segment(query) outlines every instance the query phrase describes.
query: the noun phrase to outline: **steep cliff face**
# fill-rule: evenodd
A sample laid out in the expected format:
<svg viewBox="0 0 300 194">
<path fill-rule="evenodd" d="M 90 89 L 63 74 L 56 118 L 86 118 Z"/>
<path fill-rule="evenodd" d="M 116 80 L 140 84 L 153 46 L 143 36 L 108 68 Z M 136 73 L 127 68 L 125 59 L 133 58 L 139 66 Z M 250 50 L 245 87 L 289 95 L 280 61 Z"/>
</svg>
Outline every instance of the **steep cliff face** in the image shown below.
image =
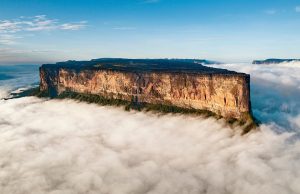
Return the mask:
<svg viewBox="0 0 300 194">
<path fill-rule="evenodd" d="M 62 66 L 48 66 L 40 67 L 40 74 L 41 78 L 40 87 L 41 91 L 48 91 L 53 95 L 57 95 L 65 91 L 71 91 L 81 93 L 96 94 L 107 98 L 111 98 L 137 102 L 144 102 L 154 104 L 162 104 L 175 106 L 185 108 L 191 108 L 211 111 L 226 118 L 235 118 L 239 120 L 244 120 L 251 114 L 250 93 L 250 75 L 228 72 L 204 73 L 190 72 L 146 71 L 121 71 L 113 69 L 93 69 L 85 68 L 75 69 Z"/>
</svg>

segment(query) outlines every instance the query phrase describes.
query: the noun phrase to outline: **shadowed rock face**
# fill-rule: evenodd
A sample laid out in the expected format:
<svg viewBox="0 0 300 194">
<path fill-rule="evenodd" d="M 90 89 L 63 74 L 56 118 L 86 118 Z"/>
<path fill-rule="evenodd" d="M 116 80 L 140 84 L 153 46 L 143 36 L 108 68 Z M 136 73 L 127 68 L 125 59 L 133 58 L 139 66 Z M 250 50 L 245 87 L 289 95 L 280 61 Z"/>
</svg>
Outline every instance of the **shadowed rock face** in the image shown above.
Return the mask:
<svg viewBox="0 0 300 194">
<path fill-rule="evenodd" d="M 59 63 L 53 65 L 49 64 L 43 65 L 40 69 L 40 91 L 47 91 L 53 96 L 57 95 L 65 91 L 69 91 L 81 93 L 96 94 L 108 98 L 120 99 L 130 101 L 170 105 L 186 108 L 191 108 L 211 111 L 226 118 L 235 118 L 239 120 L 244 120 L 251 114 L 250 91 L 250 76 L 246 74 L 220 69 L 206 67 L 199 64 L 168 60 L 145 60 L 141 59 L 137 60 L 127 59 L 100 59 L 89 61 L 71 61 Z"/>
</svg>

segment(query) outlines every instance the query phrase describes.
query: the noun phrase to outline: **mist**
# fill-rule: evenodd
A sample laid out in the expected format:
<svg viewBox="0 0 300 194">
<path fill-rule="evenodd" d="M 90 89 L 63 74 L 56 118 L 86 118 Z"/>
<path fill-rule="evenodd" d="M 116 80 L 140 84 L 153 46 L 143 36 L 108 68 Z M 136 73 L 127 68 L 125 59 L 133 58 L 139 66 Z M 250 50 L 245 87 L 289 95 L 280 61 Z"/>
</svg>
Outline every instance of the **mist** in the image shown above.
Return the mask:
<svg viewBox="0 0 300 194">
<path fill-rule="evenodd" d="M 299 139 L 300 123 L 300 104 L 298 99 L 300 92 L 300 65 L 270 65 L 228 64 L 218 66 L 251 74 L 252 103 L 255 116 L 263 123 L 258 129 L 245 135 L 241 135 L 241 129 L 229 127 L 225 121 L 212 118 L 204 118 L 193 116 L 136 112 L 126 112 L 122 108 L 106 107 L 66 100 L 51 100 L 32 97 L 0 101 L 0 193 L 13 193 L 17 194 L 34 193 L 68 194 L 105 193 L 121 194 L 132 193 L 159 193 L 236 194 L 300 194 L 300 143 Z"/>
<path fill-rule="evenodd" d="M 252 108 L 255 116 L 264 123 L 268 123 L 270 124 L 275 123 L 283 128 L 282 131 L 300 131 L 299 119 L 300 115 L 300 76 L 300 62 L 290 62 L 286 63 L 265 65 L 243 64 L 232 64 L 214 65 L 214 67 L 223 68 L 247 73 L 251 75 L 251 96 Z M 298 123 L 297 127 L 294 123 Z"/>
</svg>

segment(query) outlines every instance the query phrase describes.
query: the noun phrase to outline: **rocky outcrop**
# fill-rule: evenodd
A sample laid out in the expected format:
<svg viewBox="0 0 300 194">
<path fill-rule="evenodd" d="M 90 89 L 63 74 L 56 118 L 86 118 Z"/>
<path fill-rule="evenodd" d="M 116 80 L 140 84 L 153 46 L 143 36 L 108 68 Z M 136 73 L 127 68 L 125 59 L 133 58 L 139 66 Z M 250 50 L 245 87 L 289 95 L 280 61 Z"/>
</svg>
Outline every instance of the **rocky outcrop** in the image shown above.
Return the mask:
<svg viewBox="0 0 300 194">
<path fill-rule="evenodd" d="M 240 120 L 246 120 L 251 114 L 250 91 L 250 75 L 219 69 L 210 68 L 197 64 L 178 62 L 169 62 L 162 60 L 141 60 L 119 59 L 118 60 L 108 59 L 85 62 L 79 62 L 71 61 L 64 63 L 59 63 L 52 65 L 43 65 L 40 69 L 40 90 L 49 92 L 53 96 L 58 95 L 66 91 L 70 91 L 80 93 L 94 94 L 108 98 L 119 99 L 129 101 L 169 105 L 185 108 L 191 108 L 211 111 L 226 118 L 234 118 Z"/>
</svg>

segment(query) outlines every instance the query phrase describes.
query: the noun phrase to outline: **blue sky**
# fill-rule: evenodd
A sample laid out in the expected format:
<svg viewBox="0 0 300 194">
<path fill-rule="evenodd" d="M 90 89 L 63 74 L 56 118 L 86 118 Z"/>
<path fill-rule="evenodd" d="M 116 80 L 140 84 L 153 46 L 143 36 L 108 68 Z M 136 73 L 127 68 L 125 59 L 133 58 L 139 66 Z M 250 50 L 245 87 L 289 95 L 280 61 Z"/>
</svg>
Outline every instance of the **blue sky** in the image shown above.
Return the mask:
<svg viewBox="0 0 300 194">
<path fill-rule="evenodd" d="M 284 58 L 300 58 L 300 0 L 152 0 L 22 0 L 0 0 L 0 64 L 41 63 L 60 61 L 72 59 L 81 60 L 94 58 L 107 57 L 150 58 L 201 58 L 229 62 L 246 62 L 255 59 L 262 59 L 271 57 Z"/>
</svg>

